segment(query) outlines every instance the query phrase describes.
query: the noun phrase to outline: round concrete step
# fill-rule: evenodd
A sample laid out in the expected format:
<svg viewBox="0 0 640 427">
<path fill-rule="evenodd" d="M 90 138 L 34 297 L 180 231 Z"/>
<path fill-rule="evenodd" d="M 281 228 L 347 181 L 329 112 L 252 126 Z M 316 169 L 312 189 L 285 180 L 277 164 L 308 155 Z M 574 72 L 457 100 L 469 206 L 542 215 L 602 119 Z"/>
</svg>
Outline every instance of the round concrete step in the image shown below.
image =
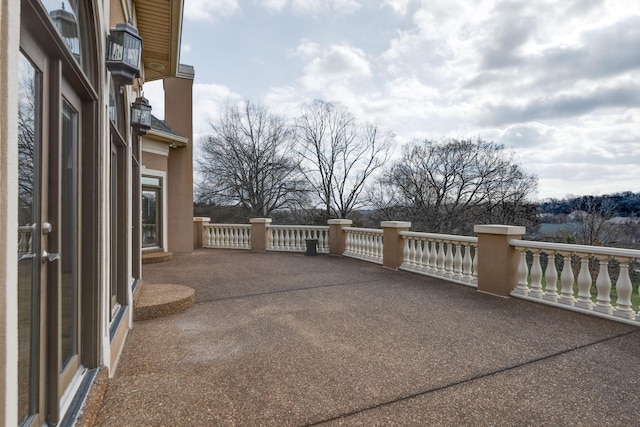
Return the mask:
<svg viewBox="0 0 640 427">
<path fill-rule="evenodd" d="M 164 262 L 169 261 L 173 259 L 173 252 L 156 251 L 152 251 L 148 252 L 143 250 L 142 257 L 142 264 L 151 264 Z"/>
<path fill-rule="evenodd" d="M 195 293 L 194 289 L 183 285 L 167 284 L 150 284 L 146 283 L 141 287 L 134 312 L 134 320 L 139 321 L 152 319 L 166 316 L 183 311 L 191 307 L 195 300 Z"/>
</svg>

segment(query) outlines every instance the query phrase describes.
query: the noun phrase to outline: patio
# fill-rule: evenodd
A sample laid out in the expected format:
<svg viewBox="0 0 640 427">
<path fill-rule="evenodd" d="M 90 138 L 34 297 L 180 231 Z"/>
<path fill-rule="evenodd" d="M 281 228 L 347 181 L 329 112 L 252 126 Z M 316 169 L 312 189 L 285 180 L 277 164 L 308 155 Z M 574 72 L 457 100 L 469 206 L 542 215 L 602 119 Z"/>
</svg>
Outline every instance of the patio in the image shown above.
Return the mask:
<svg viewBox="0 0 640 427">
<path fill-rule="evenodd" d="M 513 298 L 500 298 L 480 293 L 476 289 L 352 259 L 323 255 L 309 258 L 301 254 L 204 249 L 162 264 L 144 265 L 146 287 L 158 282 L 188 285 L 195 289 L 196 304 L 185 312 L 164 318 L 135 323 L 128 337 L 115 377 L 111 380 L 98 417 L 98 425 L 328 425 L 636 425 L 640 415 L 636 398 L 640 385 L 640 331 L 636 327 Z"/>
</svg>

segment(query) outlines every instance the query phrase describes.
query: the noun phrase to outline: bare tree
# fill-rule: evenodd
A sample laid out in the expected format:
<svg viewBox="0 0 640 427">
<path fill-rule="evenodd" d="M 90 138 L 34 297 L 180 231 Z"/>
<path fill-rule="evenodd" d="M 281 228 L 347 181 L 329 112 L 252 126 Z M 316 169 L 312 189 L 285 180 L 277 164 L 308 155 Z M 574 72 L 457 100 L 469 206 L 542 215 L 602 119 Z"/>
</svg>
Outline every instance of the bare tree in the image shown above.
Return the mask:
<svg viewBox="0 0 640 427">
<path fill-rule="evenodd" d="M 439 142 L 429 140 L 415 141 L 404 149 L 402 157 L 387 169 L 380 181 L 385 191 L 377 194 L 393 194 L 394 202 L 404 214 L 402 219 L 411 220 L 417 229 L 431 232 L 470 233 L 476 223 L 502 222 L 521 225 L 527 217 L 534 213 L 526 199 L 536 190 L 537 177 L 527 173 L 516 163 L 513 155 L 506 153 L 502 145 L 478 139 L 450 139 Z M 385 210 L 390 208 L 387 200 Z M 379 198 L 376 205 L 381 203 Z"/>
<path fill-rule="evenodd" d="M 608 221 L 615 216 L 617 206 L 614 200 L 607 198 L 598 198 L 590 196 L 586 196 L 576 199 L 572 215 L 576 225 L 576 239 L 578 244 L 593 245 L 599 246 L 611 244 L 619 239 L 619 232 L 618 227 Z"/>
<path fill-rule="evenodd" d="M 227 103 L 221 113 L 218 122 L 211 124 L 212 133 L 203 139 L 201 146 L 202 156 L 196 161 L 203 178 L 197 188 L 198 201 L 225 205 L 238 205 L 250 211 L 253 216 L 268 216 L 274 211 L 295 202 L 304 190 L 304 180 L 300 172 L 299 163 L 293 156 L 294 131 L 283 119 L 270 113 L 266 106 L 245 101 L 241 107 Z"/>
<path fill-rule="evenodd" d="M 395 136 L 391 134 L 381 135 L 377 125 L 367 123 L 361 124 L 343 105 L 317 100 L 302 107 L 302 112 L 296 123 L 299 145 L 299 151 L 303 159 L 304 174 L 310 186 L 314 190 L 326 217 L 344 218 L 362 205 L 362 194 L 371 175 L 383 165 L 388 156 L 389 149 Z"/>
</svg>

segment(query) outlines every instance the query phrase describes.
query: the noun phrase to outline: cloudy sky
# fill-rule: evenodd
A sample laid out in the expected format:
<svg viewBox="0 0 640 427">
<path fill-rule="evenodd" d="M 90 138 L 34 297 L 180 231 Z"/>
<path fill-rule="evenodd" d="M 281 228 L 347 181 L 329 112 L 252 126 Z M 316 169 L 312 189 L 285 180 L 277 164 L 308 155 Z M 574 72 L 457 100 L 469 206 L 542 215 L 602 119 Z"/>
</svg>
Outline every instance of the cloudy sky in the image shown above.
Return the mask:
<svg viewBox="0 0 640 427">
<path fill-rule="evenodd" d="M 525 1 L 467 0 L 185 0 L 181 62 L 195 66 L 194 105 L 194 139 L 207 132 L 209 119 L 215 119 L 224 100 L 262 101 L 277 113 L 293 117 L 301 103 L 317 99 L 341 102 L 359 117 L 372 121 L 397 135 L 398 148 L 415 138 L 480 137 L 504 144 L 515 152 L 525 168 L 539 176 L 538 198 L 563 197 L 569 194 L 604 194 L 623 190 L 640 191 L 640 3 L 636 0 L 532 0 Z M 160 84 L 146 84 L 145 91 L 159 117 L 163 116 Z"/>
</svg>

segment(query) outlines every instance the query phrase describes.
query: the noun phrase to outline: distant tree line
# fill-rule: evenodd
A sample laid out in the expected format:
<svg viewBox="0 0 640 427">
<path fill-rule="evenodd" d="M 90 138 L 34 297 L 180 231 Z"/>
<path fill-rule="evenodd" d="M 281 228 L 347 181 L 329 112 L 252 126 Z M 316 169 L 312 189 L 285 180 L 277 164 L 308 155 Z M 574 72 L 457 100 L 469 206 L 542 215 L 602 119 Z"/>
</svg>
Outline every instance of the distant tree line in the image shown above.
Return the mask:
<svg viewBox="0 0 640 427">
<path fill-rule="evenodd" d="M 272 217 L 275 221 L 305 223 L 324 223 L 331 218 L 352 218 L 357 225 L 378 226 L 380 220 L 409 220 L 417 231 L 464 234 L 473 233 L 473 224 L 492 223 L 532 226 L 538 219 L 538 206 L 530 201 L 537 188 L 537 177 L 525 171 L 511 152 L 502 145 L 480 139 L 453 138 L 440 140 L 417 139 L 406 144 L 398 155 L 390 155 L 396 135 L 381 130 L 376 124 L 359 120 L 341 104 L 317 100 L 302 106 L 295 119 L 288 121 L 272 113 L 267 106 L 246 101 L 241 104 L 226 104 L 216 121 L 211 123 L 211 132 L 200 141 L 200 153 L 196 161 L 201 177 L 196 187 L 195 215 L 212 217 L 214 222 L 244 222 L 252 216 Z"/>
<path fill-rule="evenodd" d="M 634 193 L 630 191 L 597 196 L 590 195 L 578 196 L 568 196 L 562 199 L 552 198 L 546 200 L 540 203 L 540 207 L 541 213 L 550 214 L 569 214 L 577 210 L 584 210 L 584 206 L 597 209 L 604 209 L 611 212 L 613 216 L 629 217 L 640 216 L 640 193 Z"/>
</svg>

